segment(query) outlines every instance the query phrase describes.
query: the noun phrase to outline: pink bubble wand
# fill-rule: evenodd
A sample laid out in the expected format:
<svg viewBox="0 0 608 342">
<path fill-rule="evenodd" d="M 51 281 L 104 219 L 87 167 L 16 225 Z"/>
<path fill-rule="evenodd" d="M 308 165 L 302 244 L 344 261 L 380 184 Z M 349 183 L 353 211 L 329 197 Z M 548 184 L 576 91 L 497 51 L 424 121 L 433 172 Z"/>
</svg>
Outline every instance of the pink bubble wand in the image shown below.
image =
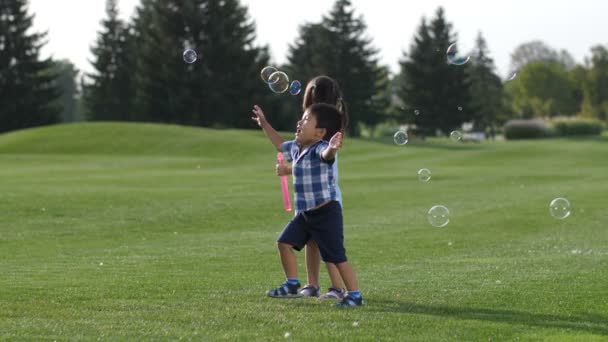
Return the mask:
<svg viewBox="0 0 608 342">
<path fill-rule="evenodd" d="M 292 210 L 291 205 L 288 186 L 288 181 L 287 176 L 280 176 L 280 180 L 283 200 L 284 206 L 285 211 L 289 212 Z M 282 165 L 284 162 L 284 157 L 282 152 L 278 152 L 277 157 L 278 163 Z"/>
</svg>

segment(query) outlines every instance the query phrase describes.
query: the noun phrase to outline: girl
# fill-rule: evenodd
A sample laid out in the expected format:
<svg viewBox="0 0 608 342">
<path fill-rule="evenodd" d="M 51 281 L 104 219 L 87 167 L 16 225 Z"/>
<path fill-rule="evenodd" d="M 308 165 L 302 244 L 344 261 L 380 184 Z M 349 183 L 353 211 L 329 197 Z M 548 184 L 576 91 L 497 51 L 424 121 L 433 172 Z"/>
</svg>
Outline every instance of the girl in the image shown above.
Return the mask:
<svg viewBox="0 0 608 342">
<path fill-rule="evenodd" d="M 303 100 L 302 107 L 303 113 L 312 105 L 318 103 L 324 103 L 334 105 L 337 107 L 343 117 L 343 123 L 342 131 L 344 131 L 348 124 L 348 117 L 346 105 L 343 99 L 341 90 L 337 82 L 333 79 L 327 76 L 317 76 L 307 84 Z M 319 297 L 320 294 L 319 282 L 320 256 L 319 246 L 311 239 L 306 245 L 305 250 L 306 257 L 307 285 L 298 290 L 301 296 Z M 327 293 L 320 297 L 322 299 L 343 299 L 345 292 L 341 276 L 337 268 L 334 264 L 326 263 L 330 280 L 332 284 Z M 284 164 L 276 164 L 276 171 L 278 176 L 288 175 L 292 174 L 291 166 Z M 260 108 L 255 105 L 253 120 L 261 126 L 260 120 L 265 120 L 264 114 Z M 336 178 L 336 185 L 338 201 L 342 206 L 342 199 L 340 189 L 337 183 L 338 165 L 336 155 L 336 161 L 333 165 Z"/>
</svg>

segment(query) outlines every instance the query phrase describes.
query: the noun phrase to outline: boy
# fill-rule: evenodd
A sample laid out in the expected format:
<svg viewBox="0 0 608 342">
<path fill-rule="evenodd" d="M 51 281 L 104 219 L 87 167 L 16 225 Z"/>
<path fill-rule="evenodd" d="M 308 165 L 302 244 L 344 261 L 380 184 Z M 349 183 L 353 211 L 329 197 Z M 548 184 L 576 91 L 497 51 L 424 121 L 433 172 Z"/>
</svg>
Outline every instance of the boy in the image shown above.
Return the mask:
<svg viewBox="0 0 608 342">
<path fill-rule="evenodd" d="M 347 294 L 335 305 L 342 306 L 363 306 L 363 299 L 359 291 L 355 274 L 346 257 L 343 241 L 343 226 L 341 206 L 336 200 L 336 188 L 332 165 L 337 152 L 342 144 L 343 117 L 340 111 L 333 105 L 318 103 L 310 106 L 304 113 L 297 125 L 295 140 L 284 142 L 278 133 L 268 124 L 262 111 L 258 106 L 254 106 L 252 119 L 257 121 L 278 151 L 289 152 L 293 160 L 293 174 L 296 215 L 287 225 L 279 237 L 277 242 L 283 268 L 287 279 L 280 287 L 267 291 L 268 296 L 279 298 L 300 297 L 298 291 L 300 284 L 297 275 L 297 259 L 292 249 L 300 250 L 312 238 L 319 247 L 323 261 L 336 266 L 348 290 Z"/>
</svg>

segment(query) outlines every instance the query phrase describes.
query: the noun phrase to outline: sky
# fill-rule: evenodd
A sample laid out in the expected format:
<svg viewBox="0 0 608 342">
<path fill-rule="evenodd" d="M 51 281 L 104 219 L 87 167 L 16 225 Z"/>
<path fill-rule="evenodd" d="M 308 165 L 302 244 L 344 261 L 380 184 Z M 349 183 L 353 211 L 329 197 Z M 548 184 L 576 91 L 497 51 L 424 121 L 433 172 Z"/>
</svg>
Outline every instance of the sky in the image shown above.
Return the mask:
<svg viewBox="0 0 608 342">
<path fill-rule="evenodd" d="M 480 0 L 426 0 L 414 1 L 392 0 L 351 0 L 356 15 L 362 15 L 367 27 L 367 35 L 372 41 L 372 45 L 379 50 L 380 62 L 394 73 L 399 72 L 399 61 L 409 48 L 422 17 L 432 18 L 440 5 L 444 8 L 446 17 L 458 35 L 459 49 L 463 51 L 472 46 L 479 31 L 484 36 L 500 77 L 507 77 L 511 53 L 519 44 L 540 39 L 556 50 L 567 49 L 578 63 L 583 63 L 585 57 L 590 55 L 590 48 L 597 44 L 608 45 L 608 24 L 604 21 L 608 10 L 608 1 L 598 0 L 516 0 L 502 1 Z M 90 72 L 91 48 L 101 27 L 100 22 L 105 16 L 105 0 L 30 0 L 29 11 L 34 14 L 34 31 L 48 31 L 48 42 L 42 50 L 42 57 L 52 56 L 57 59 L 69 59 L 78 69 Z M 255 23 L 258 44 L 269 45 L 273 64 L 285 63 L 288 47 L 298 36 L 298 29 L 302 24 L 317 22 L 331 9 L 334 0 L 241 0 L 242 4 L 248 7 L 250 17 Z M 140 0 L 119 0 L 120 16 L 125 19 L 130 18 Z"/>
</svg>

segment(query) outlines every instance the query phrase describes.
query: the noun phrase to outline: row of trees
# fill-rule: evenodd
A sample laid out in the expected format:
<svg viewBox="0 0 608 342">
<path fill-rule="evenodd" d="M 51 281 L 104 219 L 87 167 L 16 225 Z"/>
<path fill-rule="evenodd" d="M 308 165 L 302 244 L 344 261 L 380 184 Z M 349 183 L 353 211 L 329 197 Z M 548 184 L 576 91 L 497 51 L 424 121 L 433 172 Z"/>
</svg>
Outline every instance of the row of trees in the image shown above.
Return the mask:
<svg viewBox="0 0 608 342">
<path fill-rule="evenodd" d="M 79 119 L 160 122 L 217 127 L 252 127 L 248 114 L 253 103 L 261 104 L 278 129 L 291 129 L 300 112 L 301 97 L 272 94 L 259 79 L 259 71 L 270 62 L 268 47 L 255 45 L 255 24 L 238 0 L 142 0 L 130 22 L 120 20 L 116 0 L 106 0 L 106 16 L 91 51 L 94 72 L 86 75 L 76 84 L 77 71 L 69 61 L 42 60 L 38 52 L 45 43 L 45 34 L 31 33 L 32 16 L 27 13 L 27 0 L 0 0 L 0 131 Z M 566 51 L 557 51 L 538 41 L 523 44 L 513 52 L 511 69 L 518 76 L 506 83 L 498 76 L 486 42 L 480 32 L 469 64 L 462 66 L 448 65 L 444 51 L 459 38 L 440 7 L 430 20 L 422 19 L 408 51 L 401 57 L 399 74 L 393 76 L 379 61 L 379 52 L 367 34 L 364 18 L 356 13 L 349 0 L 336 0 L 332 9 L 317 22 L 302 25 L 294 42 L 289 48 L 286 65 L 277 66 L 295 79 L 306 80 L 322 73 L 338 79 L 349 107 L 352 134 L 358 135 L 361 127 L 373 128 L 379 123 L 390 120 L 401 123 L 414 123 L 425 134 L 439 130 L 446 133 L 467 121 L 473 121 L 478 129 L 496 126 L 511 117 L 574 115 L 606 119 L 608 111 L 608 50 L 602 46 L 592 47 L 590 59 L 578 66 Z M 201 56 L 195 64 L 183 63 L 182 50 L 193 47 Z"/>
</svg>

